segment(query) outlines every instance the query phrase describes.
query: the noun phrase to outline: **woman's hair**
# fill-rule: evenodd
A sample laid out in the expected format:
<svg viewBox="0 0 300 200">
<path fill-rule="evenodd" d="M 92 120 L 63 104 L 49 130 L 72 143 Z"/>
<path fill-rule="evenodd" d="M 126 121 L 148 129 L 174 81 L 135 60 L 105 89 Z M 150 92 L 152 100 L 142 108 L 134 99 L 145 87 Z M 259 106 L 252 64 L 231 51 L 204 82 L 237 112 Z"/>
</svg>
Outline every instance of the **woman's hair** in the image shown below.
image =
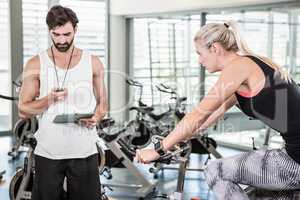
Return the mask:
<svg viewBox="0 0 300 200">
<path fill-rule="evenodd" d="M 239 31 L 238 24 L 233 21 L 228 21 L 224 23 L 210 23 L 203 26 L 196 34 L 194 38 L 194 42 L 202 41 L 207 48 L 210 48 L 212 44 L 216 42 L 220 43 L 225 50 L 235 52 L 241 55 L 252 55 L 258 58 L 267 64 L 276 69 L 276 72 L 279 72 L 281 76 L 284 80 L 289 81 L 290 77 L 288 72 L 285 68 L 278 65 L 268 58 L 254 54 L 248 47 L 246 43 L 242 38 Z"/>
<path fill-rule="evenodd" d="M 46 22 L 48 26 L 49 31 L 50 30 L 58 26 L 62 26 L 66 24 L 67 22 L 71 22 L 74 29 L 77 25 L 77 24 L 79 21 L 77 17 L 75 12 L 69 8 L 58 5 L 55 5 L 49 10 L 46 18 Z"/>
</svg>

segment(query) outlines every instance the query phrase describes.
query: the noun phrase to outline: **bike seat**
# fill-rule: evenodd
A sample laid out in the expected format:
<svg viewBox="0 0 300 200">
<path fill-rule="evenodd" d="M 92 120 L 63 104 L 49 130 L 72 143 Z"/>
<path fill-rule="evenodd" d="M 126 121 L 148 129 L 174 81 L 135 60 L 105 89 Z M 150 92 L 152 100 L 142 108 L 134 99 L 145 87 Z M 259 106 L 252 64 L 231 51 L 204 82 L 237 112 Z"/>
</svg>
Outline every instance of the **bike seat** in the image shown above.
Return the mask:
<svg viewBox="0 0 300 200">
<path fill-rule="evenodd" d="M 154 110 L 153 107 L 130 107 L 129 110 L 131 111 L 132 110 L 136 110 L 137 111 L 145 114 L 150 112 Z"/>
<path fill-rule="evenodd" d="M 148 113 L 149 116 L 156 121 L 158 121 L 164 117 L 165 116 L 169 114 L 170 112 L 170 110 L 169 110 L 165 112 L 160 114 Z"/>
<path fill-rule="evenodd" d="M 177 100 L 180 102 L 183 102 L 187 100 L 187 97 L 181 97 Z"/>
</svg>

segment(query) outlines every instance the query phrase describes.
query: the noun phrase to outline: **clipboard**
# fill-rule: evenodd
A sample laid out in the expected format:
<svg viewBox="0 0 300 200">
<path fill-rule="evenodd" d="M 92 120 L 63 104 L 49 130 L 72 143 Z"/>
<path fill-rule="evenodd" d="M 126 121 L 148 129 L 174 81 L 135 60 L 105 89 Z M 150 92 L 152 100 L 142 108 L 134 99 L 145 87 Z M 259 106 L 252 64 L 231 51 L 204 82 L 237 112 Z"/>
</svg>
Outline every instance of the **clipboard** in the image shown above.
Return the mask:
<svg viewBox="0 0 300 200">
<path fill-rule="evenodd" d="M 66 114 L 58 115 L 54 118 L 53 123 L 61 124 L 68 123 L 78 123 L 80 119 L 85 118 L 90 118 L 95 114 L 91 113 L 76 113 L 74 114 Z"/>
</svg>

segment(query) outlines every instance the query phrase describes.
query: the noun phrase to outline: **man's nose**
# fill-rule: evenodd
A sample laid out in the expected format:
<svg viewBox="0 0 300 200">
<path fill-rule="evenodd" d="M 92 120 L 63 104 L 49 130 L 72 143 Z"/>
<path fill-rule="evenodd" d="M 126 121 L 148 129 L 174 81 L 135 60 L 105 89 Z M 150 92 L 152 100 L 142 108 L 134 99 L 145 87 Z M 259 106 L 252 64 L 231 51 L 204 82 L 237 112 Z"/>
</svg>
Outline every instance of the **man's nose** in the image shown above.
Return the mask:
<svg viewBox="0 0 300 200">
<path fill-rule="evenodd" d="M 59 36 L 57 42 L 57 43 L 62 44 L 66 43 L 67 41 L 65 37 L 66 36 Z"/>
</svg>

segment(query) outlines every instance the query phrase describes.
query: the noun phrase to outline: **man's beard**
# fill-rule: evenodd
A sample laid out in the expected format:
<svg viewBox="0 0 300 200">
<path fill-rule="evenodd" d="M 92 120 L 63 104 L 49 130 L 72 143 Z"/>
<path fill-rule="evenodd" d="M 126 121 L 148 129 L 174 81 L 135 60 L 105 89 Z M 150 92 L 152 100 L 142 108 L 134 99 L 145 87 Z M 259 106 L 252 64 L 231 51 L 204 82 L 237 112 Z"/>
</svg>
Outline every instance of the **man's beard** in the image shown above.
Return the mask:
<svg viewBox="0 0 300 200">
<path fill-rule="evenodd" d="M 66 42 L 62 44 L 56 43 L 55 43 L 53 39 L 52 41 L 56 49 L 60 52 L 67 52 L 70 48 L 73 43 L 74 38 L 69 42 L 71 43 Z"/>
</svg>

